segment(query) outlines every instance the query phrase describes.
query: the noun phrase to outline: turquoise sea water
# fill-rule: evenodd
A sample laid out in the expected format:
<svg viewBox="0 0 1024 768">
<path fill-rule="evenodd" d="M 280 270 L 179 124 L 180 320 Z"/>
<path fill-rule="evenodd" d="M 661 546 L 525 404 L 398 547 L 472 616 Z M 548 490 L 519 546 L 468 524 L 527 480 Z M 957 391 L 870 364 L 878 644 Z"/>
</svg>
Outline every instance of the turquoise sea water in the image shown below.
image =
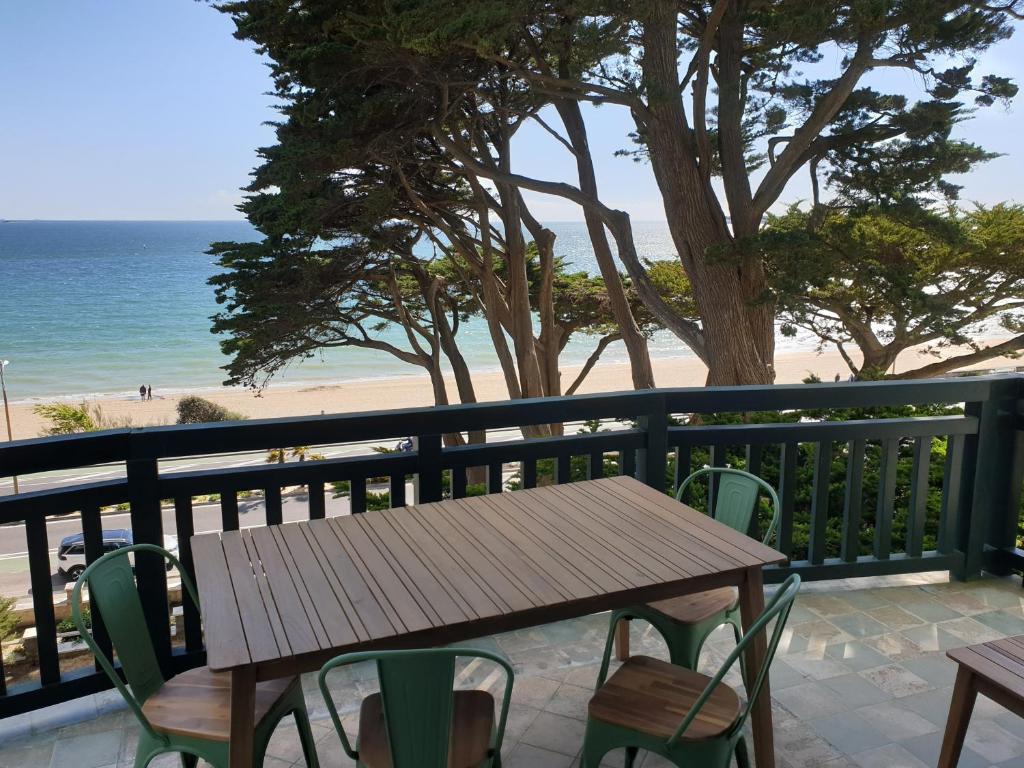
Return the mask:
<svg viewBox="0 0 1024 768">
<path fill-rule="evenodd" d="M 212 241 L 254 239 L 255 231 L 245 221 L 0 221 L 0 357 L 12 361 L 6 372 L 9 393 L 14 400 L 64 396 L 134 393 L 141 384 L 153 385 L 155 393 L 216 387 L 223 381 L 224 358 L 210 329 L 209 317 L 218 309 L 206 280 L 218 267 L 204 252 Z M 297 364 L 273 382 L 335 381 L 418 374 L 386 353 L 346 348 Z M 558 235 L 558 253 L 580 269 L 596 270 L 585 227 L 582 223 L 552 224 Z M 459 332 L 464 351 L 473 370 L 495 369 L 498 365 L 483 323 L 470 323 Z M 637 243 L 643 256 L 666 259 L 674 253 L 665 223 L 636 223 Z M 688 355 L 688 351 L 671 335 L 661 334 L 651 341 L 653 355 Z M 593 343 L 583 339 L 566 349 L 565 362 L 582 362 L 590 353 Z M 621 343 L 607 349 L 605 359 L 626 359 Z"/>
<path fill-rule="evenodd" d="M 205 281 L 218 270 L 212 258 L 204 253 L 211 241 L 255 239 L 256 233 L 246 222 L 14 222 L 0 222 L 0 357 L 12 361 L 6 372 L 9 392 L 14 401 L 64 396 L 137 393 L 140 384 L 152 385 L 155 394 L 217 387 L 225 379 L 221 366 L 227 362 L 209 328 L 209 317 L 217 311 L 212 288 Z M 350 380 L 420 373 L 385 353 L 347 348 L 293 366 L 274 383 Z M 549 225 L 557 234 L 557 252 L 578 268 L 597 272 L 583 223 L 564 223 Z M 484 323 L 470 322 L 458 334 L 470 366 L 476 370 L 496 368 L 497 364 Z M 675 254 L 665 224 L 637 222 L 634 227 L 639 252 L 646 258 L 669 258 Z M 689 356 L 688 350 L 670 334 L 660 333 L 652 341 L 653 356 Z M 579 363 L 587 358 L 594 343 L 582 338 L 565 350 L 566 364 Z M 621 343 L 609 347 L 604 360 L 625 360 Z"/>
</svg>

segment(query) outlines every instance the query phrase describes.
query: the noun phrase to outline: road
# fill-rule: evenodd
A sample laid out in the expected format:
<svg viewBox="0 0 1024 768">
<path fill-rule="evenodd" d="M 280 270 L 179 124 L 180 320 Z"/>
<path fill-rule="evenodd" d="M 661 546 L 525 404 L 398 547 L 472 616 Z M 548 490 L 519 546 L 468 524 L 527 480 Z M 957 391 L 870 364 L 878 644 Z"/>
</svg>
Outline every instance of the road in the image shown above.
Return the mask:
<svg viewBox="0 0 1024 768">
<path fill-rule="evenodd" d="M 0 595 L 20 598 L 30 594 L 30 579 L 24 527 L 20 525 L 0 526 Z M 81 525 L 77 514 L 48 520 L 47 530 L 52 570 L 51 586 L 54 592 L 62 593 L 66 582 L 57 574 L 57 548 L 63 537 L 81 532 Z M 193 510 L 194 529 L 197 533 L 222 530 L 220 506 L 216 504 L 196 505 Z M 240 526 L 244 528 L 265 525 L 265 513 L 262 499 L 239 500 Z M 284 521 L 289 522 L 308 519 L 308 495 L 303 493 L 285 496 L 282 500 L 282 513 Z M 331 517 L 349 514 L 349 500 L 345 498 L 333 498 L 329 491 L 325 496 L 326 514 Z M 103 517 L 103 529 L 130 528 L 130 514 L 126 512 L 107 513 Z M 165 534 L 177 535 L 173 506 L 161 510 Z M 412 498 L 412 485 L 407 488 L 407 498 Z"/>
</svg>

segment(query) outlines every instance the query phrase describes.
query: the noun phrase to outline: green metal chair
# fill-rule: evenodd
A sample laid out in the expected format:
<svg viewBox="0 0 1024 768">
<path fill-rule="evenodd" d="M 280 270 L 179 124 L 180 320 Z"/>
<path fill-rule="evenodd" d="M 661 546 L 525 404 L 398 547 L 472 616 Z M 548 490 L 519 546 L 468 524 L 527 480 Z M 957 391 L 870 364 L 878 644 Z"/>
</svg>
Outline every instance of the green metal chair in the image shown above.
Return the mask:
<svg viewBox="0 0 1024 768">
<path fill-rule="evenodd" d="M 740 768 L 751 768 L 743 728 L 766 680 L 794 600 L 800 588 L 800 578 L 795 573 L 783 583 L 764 611 L 738 643 L 713 678 L 676 665 L 643 656 L 630 658 L 606 681 L 615 628 L 609 631 L 596 693 L 591 699 L 580 768 L 598 768 L 603 757 L 612 750 L 624 748 L 626 752 L 625 767 L 631 768 L 640 748 L 659 754 L 674 765 L 707 768 L 729 768 L 734 753 Z M 771 620 L 775 620 L 762 669 L 750 688 L 748 701 L 744 704 L 737 693 L 722 681 L 758 633 L 765 632 Z"/>
<path fill-rule="evenodd" d="M 692 669 L 696 669 L 703 644 L 712 631 L 725 624 L 731 624 L 737 642 L 742 632 L 737 594 L 731 586 L 718 589 L 630 607 L 613 612 L 610 620 L 613 628 L 623 622 L 624 631 L 616 634 L 617 657 L 624 661 L 629 657 L 628 642 L 628 622 L 633 619 L 642 619 L 653 625 L 666 641 L 671 662 Z M 746 535 L 750 527 L 760 491 L 766 491 L 772 502 L 773 516 L 763 540 L 767 545 L 775 535 L 780 511 L 779 498 L 774 488 L 756 475 L 740 470 L 724 467 L 705 467 L 688 476 L 680 485 L 676 495 L 680 501 L 692 481 L 703 476 L 720 476 L 713 518 Z"/>
<path fill-rule="evenodd" d="M 141 728 L 134 766 L 141 768 L 163 753 L 179 753 L 184 768 L 195 768 L 199 757 L 219 768 L 229 767 L 230 673 L 215 673 L 206 666 L 192 669 L 165 680 L 154 651 L 128 555 L 135 553 L 155 553 L 178 569 L 183 585 L 198 607 L 197 591 L 176 556 L 155 545 L 138 543 L 106 554 L 85 568 L 75 586 L 72 598 L 72 618 L 82 637 L 135 716 Z M 295 717 L 307 766 L 317 768 L 318 761 L 299 677 L 258 683 L 256 697 L 255 766 L 262 766 L 269 738 L 280 721 L 290 713 Z M 81 613 L 81 589 L 88 584 L 91 608 L 99 611 L 124 675 L 124 680 L 88 631 Z"/>
<path fill-rule="evenodd" d="M 501 768 L 500 755 L 514 678 L 512 666 L 504 656 L 485 650 L 468 647 L 447 647 L 420 650 L 374 651 L 342 655 L 326 663 L 319 673 L 319 685 L 345 752 L 355 761 L 358 768 Z M 380 691 L 365 698 L 361 704 L 358 736 L 355 748 L 349 742 L 326 682 L 328 673 L 335 668 L 365 661 L 376 661 Z M 495 724 L 494 697 L 482 690 L 453 690 L 457 658 L 478 658 L 493 662 L 505 671 L 505 688 L 499 716 Z"/>
</svg>

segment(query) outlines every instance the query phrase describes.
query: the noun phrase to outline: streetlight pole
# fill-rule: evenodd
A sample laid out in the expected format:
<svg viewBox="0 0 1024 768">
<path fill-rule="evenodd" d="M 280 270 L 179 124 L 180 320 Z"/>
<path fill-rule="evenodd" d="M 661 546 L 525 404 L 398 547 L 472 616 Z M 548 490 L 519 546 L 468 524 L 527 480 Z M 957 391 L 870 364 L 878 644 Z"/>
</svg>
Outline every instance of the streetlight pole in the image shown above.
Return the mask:
<svg viewBox="0 0 1024 768">
<path fill-rule="evenodd" d="M 7 428 L 8 440 L 13 443 L 13 438 L 11 420 L 7 393 L 5 383 L 4 374 L 4 370 L 9 363 L 9 360 L 0 360 L 0 390 L 2 393 Z M 19 494 L 19 489 L 18 480 L 17 476 L 12 476 L 14 494 Z"/>
</svg>

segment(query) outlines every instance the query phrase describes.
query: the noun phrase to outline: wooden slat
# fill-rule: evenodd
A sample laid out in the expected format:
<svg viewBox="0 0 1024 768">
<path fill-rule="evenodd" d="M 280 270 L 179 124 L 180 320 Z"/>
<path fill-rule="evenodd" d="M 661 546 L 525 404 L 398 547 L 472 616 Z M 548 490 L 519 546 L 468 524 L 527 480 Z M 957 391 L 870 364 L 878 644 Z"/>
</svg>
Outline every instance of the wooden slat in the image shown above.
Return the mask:
<svg viewBox="0 0 1024 768">
<path fill-rule="evenodd" d="M 326 513 L 325 494 L 325 486 L 323 482 L 312 482 L 308 484 L 308 497 L 309 519 L 323 519 Z"/>
<path fill-rule="evenodd" d="M 847 562 L 856 562 L 860 552 L 860 537 L 863 491 L 863 469 L 866 444 L 864 440 L 858 439 L 849 443 L 843 514 L 841 548 L 841 558 Z"/>
<path fill-rule="evenodd" d="M 81 514 L 86 560 L 89 565 L 104 555 L 101 513 L 99 506 L 93 506 L 82 510 Z M 90 612 L 92 636 L 99 646 L 104 656 L 108 659 L 112 659 L 112 646 L 101 613 L 96 604 L 90 602 Z M 97 671 L 101 669 L 98 659 L 95 663 Z"/>
<path fill-rule="evenodd" d="M 929 492 L 929 472 L 932 437 L 917 437 L 914 442 L 914 451 L 907 525 L 906 552 L 909 557 L 921 557 L 927 512 L 927 504 Z"/>
<path fill-rule="evenodd" d="M 382 599 L 381 605 L 388 604 L 401 627 L 410 632 L 428 628 L 433 624 L 420 607 L 416 598 L 367 535 L 357 519 L 350 517 L 345 518 L 332 518 L 328 520 L 338 538 L 348 545 L 349 554 L 358 562 L 371 581 L 371 589 L 375 585 L 379 591 Z"/>
<path fill-rule="evenodd" d="M 673 496 L 675 496 L 684 479 L 691 473 L 692 453 L 692 446 L 685 442 L 676 448 L 675 457 L 676 459 L 674 471 Z M 682 501 L 689 504 L 692 496 L 691 488 L 688 488 Z"/>
<path fill-rule="evenodd" d="M 874 556 L 878 559 L 889 559 L 891 551 L 892 521 L 895 499 L 895 491 L 897 476 L 898 450 L 898 440 L 893 439 L 882 441 L 879 471 L 878 493 L 876 508 Z"/>
<path fill-rule="evenodd" d="M 264 489 L 265 507 L 266 521 L 267 525 L 277 525 L 281 524 L 283 519 L 282 512 L 281 488 L 276 485 L 272 485 Z"/>
<path fill-rule="evenodd" d="M 461 467 L 457 467 L 450 470 L 451 484 L 451 494 L 452 498 L 464 498 L 467 493 L 467 470 Z"/>
<path fill-rule="evenodd" d="M 555 475 L 554 482 L 557 484 L 567 483 L 571 481 L 571 456 L 567 453 L 562 453 L 557 456 L 555 467 Z"/>
<path fill-rule="evenodd" d="M 292 654 L 299 654 L 314 651 L 320 648 L 318 639 L 324 631 L 315 609 L 307 608 L 305 590 L 299 590 L 293 577 L 292 565 L 282 556 L 271 528 L 252 528 L 242 532 L 255 546 L 262 569 L 266 576 L 276 611 L 280 617 Z"/>
<path fill-rule="evenodd" d="M 777 548 L 788 558 L 792 558 L 797 474 L 797 465 L 799 454 L 799 444 L 795 442 L 788 442 L 780 445 L 780 482 L 779 493 L 781 506 L 779 528 L 777 539 Z"/>
<path fill-rule="evenodd" d="M 536 487 L 537 481 L 537 471 L 536 460 L 532 459 L 524 459 L 521 464 L 522 487 L 525 489 Z"/>
<path fill-rule="evenodd" d="M 192 498 L 188 496 L 175 497 L 175 524 L 179 549 L 178 556 L 189 578 L 195 583 L 195 572 L 191 541 L 194 531 Z M 182 602 L 185 631 L 186 648 L 189 652 L 202 650 L 202 628 L 199 608 L 193 601 L 187 590 L 182 589 Z"/>
<path fill-rule="evenodd" d="M 961 490 L 965 436 L 961 435 L 953 435 L 948 438 L 944 472 L 938 538 L 938 551 L 946 555 L 954 550 L 959 519 L 959 505 Z"/>
<path fill-rule="evenodd" d="M 33 608 L 37 635 L 40 683 L 44 685 L 59 682 L 60 674 L 56 637 L 56 626 L 52 596 L 51 570 L 45 517 L 38 515 L 26 520 L 25 529 L 29 563 Z"/>
<path fill-rule="evenodd" d="M 397 508 L 406 506 L 406 478 L 404 474 L 398 475 L 391 475 L 389 479 L 389 503 L 391 508 Z"/>
<path fill-rule="evenodd" d="M 598 479 L 604 477 L 604 452 L 596 451 L 589 454 L 587 468 L 587 479 Z"/>
<path fill-rule="evenodd" d="M 825 558 L 829 509 L 829 500 L 832 454 L 832 442 L 819 442 L 816 447 L 808 552 L 808 559 L 811 564 L 818 565 L 822 564 Z"/>
<path fill-rule="evenodd" d="M 208 640 L 208 653 L 211 665 L 224 669 L 250 663 L 252 658 L 244 641 L 244 632 L 221 539 L 217 534 L 195 535 L 192 540 L 192 548 L 203 616 Z"/>
<path fill-rule="evenodd" d="M 231 577 L 231 587 L 243 628 L 245 642 L 249 650 L 250 658 L 254 661 L 263 661 L 290 654 L 290 647 L 286 644 L 279 646 L 268 616 L 268 607 L 265 603 L 257 583 L 257 579 L 241 534 L 223 536 L 221 542 L 225 561 Z"/>
<path fill-rule="evenodd" d="M 233 489 L 221 490 L 221 498 L 220 502 L 222 515 L 222 526 L 224 531 L 237 531 L 239 528 L 239 512 L 237 494 L 236 490 Z"/>
<path fill-rule="evenodd" d="M 503 465 L 499 463 L 488 464 L 486 473 L 488 493 L 501 493 L 503 490 Z"/>
<path fill-rule="evenodd" d="M 366 478 L 353 478 L 350 482 L 350 510 L 352 514 L 360 514 L 366 511 L 367 495 Z"/>
<path fill-rule="evenodd" d="M 620 452 L 620 476 L 635 477 L 636 473 L 636 449 L 626 449 Z"/>
</svg>

